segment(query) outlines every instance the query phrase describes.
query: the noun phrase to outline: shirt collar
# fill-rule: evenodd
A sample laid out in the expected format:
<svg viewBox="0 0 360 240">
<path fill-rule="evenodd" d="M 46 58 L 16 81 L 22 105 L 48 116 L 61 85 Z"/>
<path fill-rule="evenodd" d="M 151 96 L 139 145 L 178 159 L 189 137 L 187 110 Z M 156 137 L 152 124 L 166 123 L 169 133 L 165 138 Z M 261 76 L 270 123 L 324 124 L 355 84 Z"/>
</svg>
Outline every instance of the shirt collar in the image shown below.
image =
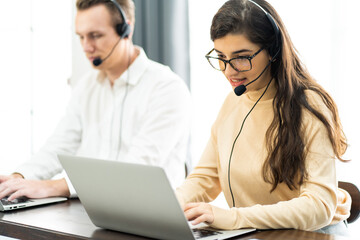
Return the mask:
<svg viewBox="0 0 360 240">
<path fill-rule="evenodd" d="M 115 80 L 114 85 L 115 86 L 120 86 L 127 82 L 130 85 L 135 85 L 139 82 L 142 75 L 146 70 L 148 66 L 148 62 L 149 60 L 143 48 L 137 46 L 137 48 L 141 51 L 135 60 L 129 67 L 119 78 Z M 99 82 L 105 83 L 107 79 L 106 74 L 102 71 L 101 70 L 98 74 L 97 79 Z"/>
</svg>

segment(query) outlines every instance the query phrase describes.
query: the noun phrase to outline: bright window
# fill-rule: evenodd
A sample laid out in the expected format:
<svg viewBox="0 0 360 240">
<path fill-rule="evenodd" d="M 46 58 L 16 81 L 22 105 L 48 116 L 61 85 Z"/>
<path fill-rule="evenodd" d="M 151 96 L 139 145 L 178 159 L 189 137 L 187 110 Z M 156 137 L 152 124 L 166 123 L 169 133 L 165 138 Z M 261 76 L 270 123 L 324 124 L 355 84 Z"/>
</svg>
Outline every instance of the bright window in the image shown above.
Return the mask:
<svg viewBox="0 0 360 240">
<path fill-rule="evenodd" d="M 1 55 L 0 62 L 1 69 L 0 106 L 1 111 L 0 130 L 1 162 L 7 164 L 2 164 L 0 174 L 9 173 L 20 163 L 29 159 L 29 157 L 41 147 L 54 129 L 60 118 L 64 114 L 70 91 L 67 82 L 71 75 L 71 65 L 72 1 L 58 1 L 40 0 L 3 1 L 0 10 L 0 51 Z"/>
</svg>

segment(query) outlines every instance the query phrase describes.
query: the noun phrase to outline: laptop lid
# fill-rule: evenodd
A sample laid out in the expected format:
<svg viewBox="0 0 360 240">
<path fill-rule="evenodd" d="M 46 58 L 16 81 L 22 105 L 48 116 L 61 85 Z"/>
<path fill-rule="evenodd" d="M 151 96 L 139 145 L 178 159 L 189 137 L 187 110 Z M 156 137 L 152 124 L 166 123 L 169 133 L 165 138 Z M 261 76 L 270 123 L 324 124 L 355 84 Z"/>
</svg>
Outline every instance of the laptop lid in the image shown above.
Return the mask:
<svg viewBox="0 0 360 240">
<path fill-rule="evenodd" d="M 85 209 L 94 225 L 104 228 L 139 235 L 160 239 L 172 239 L 176 240 L 189 239 L 195 239 L 191 229 L 178 202 L 174 192 L 163 169 L 159 167 L 119 162 L 79 157 L 59 155 L 58 157 L 77 193 Z M 239 234 L 255 230 L 254 229 L 249 230 L 239 230 Z M 203 238 L 206 239 L 216 239 L 214 238 Z M 218 236 L 217 239 L 223 239 Z"/>
</svg>

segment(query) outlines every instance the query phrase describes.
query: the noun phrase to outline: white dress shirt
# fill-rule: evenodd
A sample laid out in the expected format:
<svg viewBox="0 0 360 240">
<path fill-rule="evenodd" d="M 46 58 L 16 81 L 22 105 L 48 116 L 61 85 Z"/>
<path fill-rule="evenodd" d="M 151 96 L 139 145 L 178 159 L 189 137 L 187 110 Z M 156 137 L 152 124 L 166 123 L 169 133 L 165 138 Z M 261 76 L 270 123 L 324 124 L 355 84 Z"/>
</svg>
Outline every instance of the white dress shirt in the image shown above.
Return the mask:
<svg viewBox="0 0 360 240">
<path fill-rule="evenodd" d="M 184 179 L 184 165 L 187 157 L 190 128 L 190 94 L 183 80 L 165 66 L 148 59 L 144 51 L 140 49 L 139 55 L 126 72 L 116 79 L 113 86 L 102 72 L 94 71 L 84 77 L 76 84 L 66 113 L 53 134 L 39 152 L 17 169 L 27 179 L 50 179 L 63 170 L 57 158 L 57 154 L 66 154 L 126 162 L 162 166 L 167 174 L 173 187 L 178 186 Z M 75 192 L 65 173 L 71 196 L 75 196 Z"/>
</svg>

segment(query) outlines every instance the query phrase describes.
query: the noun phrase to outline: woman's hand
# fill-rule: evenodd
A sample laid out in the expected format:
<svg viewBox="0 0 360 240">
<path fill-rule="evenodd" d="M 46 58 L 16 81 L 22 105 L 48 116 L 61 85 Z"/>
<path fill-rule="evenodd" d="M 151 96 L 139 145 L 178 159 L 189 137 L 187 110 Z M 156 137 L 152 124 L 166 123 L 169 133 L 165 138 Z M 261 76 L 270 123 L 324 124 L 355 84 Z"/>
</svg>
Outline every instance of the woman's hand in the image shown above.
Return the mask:
<svg viewBox="0 0 360 240">
<path fill-rule="evenodd" d="M 210 224 L 214 222 L 214 216 L 211 205 L 207 203 L 201 202 L 199 203 L 191 203 L 185 204 L 184 208 L 184 212 L 186 217 L 188 221 L 192 221 L 192 225 L 196 225 L 203 222 Z"/>
</svg>

